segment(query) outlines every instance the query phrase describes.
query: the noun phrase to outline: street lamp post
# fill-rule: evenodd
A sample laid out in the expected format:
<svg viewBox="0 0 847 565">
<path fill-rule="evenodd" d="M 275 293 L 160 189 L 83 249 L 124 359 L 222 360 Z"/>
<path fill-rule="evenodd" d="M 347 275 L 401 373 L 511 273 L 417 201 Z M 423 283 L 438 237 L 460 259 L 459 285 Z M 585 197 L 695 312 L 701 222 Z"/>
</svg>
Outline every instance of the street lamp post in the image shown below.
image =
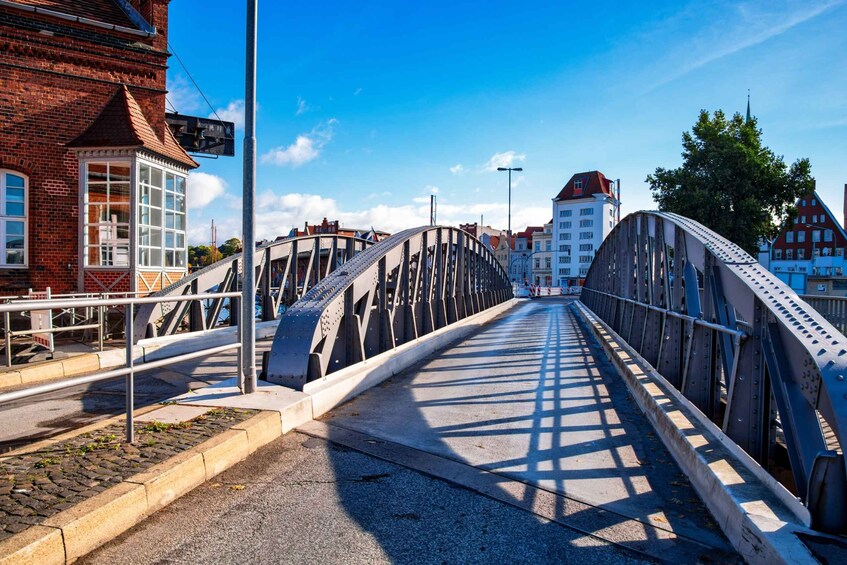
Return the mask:
<svg viewBox="0 0 847 565">
<path fill-rule="evenodd" d="M 508 214 L 507 237 L 508 237 L 507 244 L 507 263 L 508 264 L 511 272 L 511 187 L 512 189 L 511 180 L 511 175 L 512 171 L 520 172 L 524 170 L 520 167 L 515 168 L 505 167 L 498 167 L 497 171 L 508 171 Z M 510 279 L 512 275 L 510 271 L 509 275 Z"/>
</svg>

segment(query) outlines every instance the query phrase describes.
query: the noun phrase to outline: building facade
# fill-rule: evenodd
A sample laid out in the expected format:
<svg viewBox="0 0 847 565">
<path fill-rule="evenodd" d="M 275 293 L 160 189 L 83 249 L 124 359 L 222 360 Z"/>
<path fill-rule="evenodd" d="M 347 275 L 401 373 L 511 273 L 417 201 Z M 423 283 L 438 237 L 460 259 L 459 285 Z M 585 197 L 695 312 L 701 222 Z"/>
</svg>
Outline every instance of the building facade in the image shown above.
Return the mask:
<svg viewBox="0 0 847 565">
<path fill-rule="evenodd" d="M 123 291 L 152 292 L 184 276 L 187 268 L 186 216 L 187 174 L 198 164 L 178 145 L 165 121 L 168 0 L 15 0 L 0 2 L 0 114 L 3 118 L 0 145 L 0 294 L 11 295 L 52 287 L 53 293 Z"/>
<path fill-rule="evenodd" d="M 552 239 L 552 277 L 556 286 L 566 287 L 582 284 L 596 252 L 604 239 L 613 229 L 617 221 L 618 208 L 620 204 L 615 194 L 615 182 L 608 179 L 599 170 L 574 174 L 553 200 Z"/>
<path fill-rule="evenodd" d="M 797 215 L 784 227 L 776 238 L 760 254 L 760 262 L 785 283 L 800 294 L 847 296 L 847 279 L 844 261 L 845 249 L 847 245 L 847 234 L 829 208 L 820 198 L 816 191 L 798 200 L 796 204 Z"/>
<path fill-rule="evenodd" d="M 553 223 L 544 224 L 542 231 L 534 232 L 532 242 L 532 254 L 531 258 L 532 270 L 532 280 L 533 284 L 547 287 L 552 286 L 553 281 L 552 268 L 552 239 Z"/>
</svg>

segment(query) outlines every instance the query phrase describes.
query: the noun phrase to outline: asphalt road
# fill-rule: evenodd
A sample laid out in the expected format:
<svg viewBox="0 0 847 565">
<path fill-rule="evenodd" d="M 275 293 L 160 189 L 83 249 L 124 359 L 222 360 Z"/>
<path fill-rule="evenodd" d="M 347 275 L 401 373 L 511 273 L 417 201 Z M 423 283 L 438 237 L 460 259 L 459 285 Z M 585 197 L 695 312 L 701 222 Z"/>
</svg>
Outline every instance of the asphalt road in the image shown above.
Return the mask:
<svg viewBox="0 0 847 565">
<path fill-rule="evenodd" d="M 624 386 L 567 311 L 567 300 L 552 299 L 523 303 L 464 342 L 458 343 L 330 413 L 327 417 L 277 441 L 89 556 L 85 563 L 383 563 L 622 563 L 658 560 L 672 562 L 730 562 L 736 559 L 726 539 L 631 399 Z"/>
</svg>

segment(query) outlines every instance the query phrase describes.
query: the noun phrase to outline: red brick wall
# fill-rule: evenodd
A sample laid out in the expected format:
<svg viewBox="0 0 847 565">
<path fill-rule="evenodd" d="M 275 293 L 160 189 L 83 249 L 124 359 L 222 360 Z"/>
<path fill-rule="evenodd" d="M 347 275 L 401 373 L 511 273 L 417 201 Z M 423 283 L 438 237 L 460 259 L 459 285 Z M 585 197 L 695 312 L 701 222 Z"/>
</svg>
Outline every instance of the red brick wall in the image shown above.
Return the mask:
<svg viewBox="0 0 847 565">
<path fill-rule="evenodd" d="M 0 152 L 2 167 L 18 170 L 29 176 L 28 204 L 29 208 L 28 269 L 0 269 L 0 295 L 17 294 L 29 288 L 39 290 L 49 286 L 57 293 L 78 291 L 79 198 L 78 162 L 75 154 L 64 146 L 83 132 L 122 83 L 129 85 L 151 125 L 163 133 L 165 104 L 167 0 L 142 0 L 141 7 L 153 12 L 159 35 L 152 39 L 28 13 L 12 8 L 0 7 Z M 154 49 L 135 47 L 136 42 L 152 45 Z"/>
</svg>

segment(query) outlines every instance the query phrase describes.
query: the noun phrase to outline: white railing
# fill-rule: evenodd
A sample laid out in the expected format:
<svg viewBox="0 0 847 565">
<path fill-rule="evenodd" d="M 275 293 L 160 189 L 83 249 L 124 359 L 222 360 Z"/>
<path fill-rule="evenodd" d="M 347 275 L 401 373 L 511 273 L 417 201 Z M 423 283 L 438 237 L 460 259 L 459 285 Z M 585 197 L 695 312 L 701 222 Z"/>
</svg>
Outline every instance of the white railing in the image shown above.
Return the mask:
<svg viewBox="0 0 847 565">
<path fill-rule="evenodd" d="M 125 315 L 125 367 L 95 374 L 67 379 L 10 392 L 0 394 L 0 406 L 7 403 L 77 386 L 122 377 L 126 377 L 126 440 L 130 443 L 134 442 L 134 379 L 135 373 L 163 367 L 169 365 L 238 348 L 239 358 L 236 369 L 240 388 L 242 386 L 240 342 L 203 349 L 165 359 L 135 365 L 133 354 L 133 323 L 132 308 L 138 305 L 165 302 L 226 298 L 237 299 L 241 297 L 241 292 L 227 292 L 183 296 L 185 297 L 99 298 L 33 300 L 0 304 L 0 312 L 8 322 L 9 314 L 25 312 L 88 307 L 100 309 L 109 307 L 124 306 L 130 315 Z M 34 330 L 39 333 L 46 330 Z"/>
</svg>

